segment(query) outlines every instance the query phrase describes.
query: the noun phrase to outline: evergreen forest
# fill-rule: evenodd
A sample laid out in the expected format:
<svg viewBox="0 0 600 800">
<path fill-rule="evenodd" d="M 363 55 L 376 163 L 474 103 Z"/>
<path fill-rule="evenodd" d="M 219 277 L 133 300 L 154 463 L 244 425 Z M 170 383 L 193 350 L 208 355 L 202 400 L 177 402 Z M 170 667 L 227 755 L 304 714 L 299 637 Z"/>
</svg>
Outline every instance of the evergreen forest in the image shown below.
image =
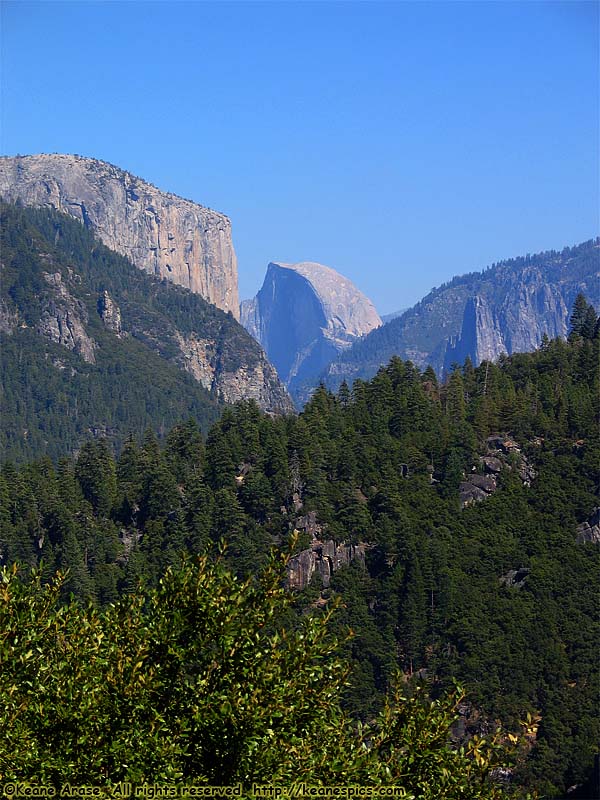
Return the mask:
<svg viewBox="0 0 600 800">
<path fill-rule="evenodd" d="M 539 350 L 473 366 L 468 360 L 440 383 L 434 372 L 395 358 L 370 381 L 341 386 L 337 395 L 320 386 L 299 416 L 275 417 L 263 414 L 252 401 L 225 408 L 206 435 L 193 417 L 174 425 L 161 441 L 152 429 L 128 437 L 116 452 L 107 438 L 90 437 L 74 455 L 4 464 L 0 479 L 0 554 L 3 565 L 0 703 L 5 742 L 0 747 L 0 778 L 61 780 L 72 771 L 73 779 L 223 782 L 394 783 L 418 798 L 596 797 L 594 767 L 599 737 L 598 593 L 600 560 L 599 544 L 579 538 L 577 530 L 598 508 L 600 334 L 594 309 L 582 295 L 575 302 L 568 341 L 545 339 Z M 364 556 L 293 591 L 286 587 L 291 562 L 318 541 L 363 546 Z M 496 749 L 514 743 L 513 754 L 500 768 Z"/>
<path fill-rule="evenodd" d="M 46 208 L 26 208 L 0 202 L 1 228 L 0 361 L 3 417 L 0 429 L 0 450 L 5 458 L 18 462 L 46 454 L 54 459 L 76 450 L 89 434 L 103 435 L 119 450 L 130 433 L 140 437 L 148 426 L 162 436 L 176 423 L 192 415 L 205 433 L 219 415 L 223 402 L 217 391 L 208 390 L 185 370 L 179 340 L 193 334 L 212 345 L 214 366 L 218 373 L 236 373 L 242 366 L 249 370 L 264 357 L 258 343 L 229 315 L 188 290 L 143 273 L 129 261 L 101 244 L 92 232 L 68 216 Z M 119 310 L 122 334 L 105 326 L 99 313 L 99 303 L 106 292 Z M 82 340 L 93 352 L 93 357 L 82 358 Z M 284 394 L 281 385 L 272 390 Z"/>
</svg>

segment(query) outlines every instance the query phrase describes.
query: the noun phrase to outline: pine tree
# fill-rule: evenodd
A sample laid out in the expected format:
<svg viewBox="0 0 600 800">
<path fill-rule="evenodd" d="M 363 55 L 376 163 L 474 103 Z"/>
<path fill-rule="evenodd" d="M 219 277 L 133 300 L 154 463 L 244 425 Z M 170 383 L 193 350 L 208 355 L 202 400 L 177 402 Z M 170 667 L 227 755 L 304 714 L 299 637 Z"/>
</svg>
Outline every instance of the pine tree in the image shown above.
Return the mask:
<svg viewBox="0 0 600 800">
<path fill-rule="evenodd" d="M 573 310 L 570 319 L 570 323 L 571 329 L 569 334 L 569 338 L 575 335 L 582 335 L 582 331 L 586 320 L 588 305 L 585 296 L 581 293 L 579 293 L 574 301 Z"/>
<path fill-rule="evenodd" d="M 116 498 L 116 472 L 114 460 L 105 439 L 87 441 L 81 449 L 75 464 L 75 474 L 85 498 L 99 515 L 109 517 Z"/>
<path fill-rule="evenodd" d="M 143 481 L 143 456 L 133 436 L 129 436 L 125 443 L 117 463 L 116 470 L 119 492 L 119 498 L 117 502 L 118 510 L 118 517 L 124 525 L 135 524 L 142 493 Z"/>
<path fill-rule="evenodd" d="M 220 425 L 216 425 L 210 432 L 207 441 L 206 448 L 207 470 L 207 479 L 211 487 L 215 490 L 226 488 L 235 488 L 236 462 L 228 440 Z"/>
<path fill-rule="evenodd" d="M 445 388 L 446 394 L 446 412 L 451 421 L 456 422 L 464 421 L 466 414 L 465 393 L 464 380 L 458 368 L 451 375 Z"/>
<path fill-rule="evenodd" d="M 405 664 L 411 675 L 421 660 L 427 627 L 426 594 L 422 573 L 418 557 L 413 552 L 407 565 L 404 581 L 403 594 L 400 606 L 400 634 L 403 645 Z"/>
<path fill-rule="evenodd" d="M 187 533 L 186 549 L 193 554 L 203 554 L 209 551 L 211 543 L 211 533 L 213 509 L 213 493 L 202 478 L 196 476 L 189 480 L 185 490 L 184 503 L 185 524 Z"/>
<path fill-rule="evenodd" d="M 583 338 L 589 340 L 593 339 L 598 319 L 595 311 L 591 303 L 587 308 L 583 322 L 581 326 L 580 333 Z"/>
<path fill-rule="evenodd" d="M 166 462 L 178 482 L 184 484 L 192 475 L 197 476 L 203 474 L 205 449 L 201 432 L 196 421 L 192 417 L 188 421 L 171 429 L 167 437 L 164 455 Z"/>
<path fill-rule="evenodd" d="M 349 406 L 351 398 L 350 390 L 347 383 L 345 379 L 344 379 L 341 384 L 338 391 L 338 400 L 342 408 L 345 408 Z"/>
<path fill-rule="evenodd" d="M 460 482 L 463 480 L 463 474 L 464 468 L 463 457 L 460 451 L 456 449 L 452 449 L 447 456 L 444 468 L 444 473 L 440 487 L 442 495 L 449 498 L 455 496 L 458 491 Z"/>
</svg>

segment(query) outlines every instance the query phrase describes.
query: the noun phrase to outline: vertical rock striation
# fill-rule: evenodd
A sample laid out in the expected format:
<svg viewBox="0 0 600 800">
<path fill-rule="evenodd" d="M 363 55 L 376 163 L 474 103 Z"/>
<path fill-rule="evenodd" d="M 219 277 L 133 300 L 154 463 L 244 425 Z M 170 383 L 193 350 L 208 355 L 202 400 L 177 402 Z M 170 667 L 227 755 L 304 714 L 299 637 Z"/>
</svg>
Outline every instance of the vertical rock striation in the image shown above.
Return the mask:
<svg viewBox="0 0 600 800">
<path fill-rule="evenodd" d="M 60 272 L 42 274 L 52 291 L 52 296 L 46 299 L 42 313 L 36 329 L 40 335 L 78 354 L 87 363 L 95 364 L 95 354 L 96 344 L 86 331 L 86 325 L 88 321 L 88 314 L 84 303 L 72 295 L 64 284 Z"/>
<path fill-rule="evenodd" d="M 119 337 L 122 335 L 121 313 L 117 304 L 113 300 L 105 289 L 100 296 L 97 305 L 98 312 L 102 320 L 105 327 Z"/>
<path fill-rule="evenodd" d="M 232 242 L 230 221 L 226 216 L 161 190 L 121 169 L 102 161 L 78 156 L 53 154 L 0 158 L 0 194 L 5 200 L 26 205 L 51 207 L 71 215 L 93 230 L 108 247 L 130 259 L 139 269 L 186 287 L 239 319 L 239 308 L 236 258 Z"/>
<path fill-rule="evenodd" d="M 474 295 L 467 300 L 462 320 L 461 332 L 457 339 L 449 341 L 444 361 L 444 367 L 447 371 L 453 362 L 463 363 L 468 355 L 476 365 L 485 360 L 493 361 L 503 353 L 534 351 L 540 344 L 545 333 L 550 338 L 565 337 L 567 333 L 569 313 L 562 286 L 552 286 L 545 280 L 543 272 L 538 268 L 531 268 L 523 271 L 518 279 L 506 285 L 505 290 L 498 299 L 489 299 L 483 294 Z"/>
</svg>

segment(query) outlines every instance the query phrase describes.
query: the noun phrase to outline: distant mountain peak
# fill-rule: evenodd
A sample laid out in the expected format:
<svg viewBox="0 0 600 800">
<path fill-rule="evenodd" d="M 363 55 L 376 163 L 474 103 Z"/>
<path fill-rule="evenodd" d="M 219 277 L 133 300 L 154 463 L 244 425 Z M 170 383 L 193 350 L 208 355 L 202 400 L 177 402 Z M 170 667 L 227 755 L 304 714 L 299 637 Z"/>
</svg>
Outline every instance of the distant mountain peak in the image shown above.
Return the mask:
<svg viewBox="0 0 600 800">
<path fill-rule="evenodd" d="M 365 335 L 383 323 L 372 302 L 347 278 L 332 268 L 316 262 L 307 262 L 288 264 L 281 262 L 271 262 L 268 268 L 288 269 L 298 274 L 310 283 L 322 303 L 325 316 L 333 336 L 353 339 Z"/>
<path fill-rule="evenodd" d="M 294 264 L 273 261 L 269 263 L 264 283 L 255 298 L 243 302 L 241 306 L 241 322 L 263 346 L 282 379 L 291 391 L 320 372 L 328 362 L 358 339 L 382 324 L 374 305 L 351 281 L 330 267 L 314 262 L 301 262 Z"/>
</svg>

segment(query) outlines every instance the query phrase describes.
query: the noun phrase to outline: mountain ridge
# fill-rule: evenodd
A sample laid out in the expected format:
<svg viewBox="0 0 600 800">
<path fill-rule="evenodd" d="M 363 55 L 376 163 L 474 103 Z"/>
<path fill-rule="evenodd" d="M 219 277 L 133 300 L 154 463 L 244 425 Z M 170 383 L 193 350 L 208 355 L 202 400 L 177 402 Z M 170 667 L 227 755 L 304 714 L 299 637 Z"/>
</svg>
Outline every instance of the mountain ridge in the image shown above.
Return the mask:
<svg viewBox="0 0 600 800">
<path fill-rule="evenodd" d="M 433 290 L 413 307 L 355 343 L 327 367 L 321 377 L 327 385 L 335 388 L 345 380 L 350 384 L 355 378 L 368 379 L 394 355 L 409 359 L 421 369 L 431 365 L 438 374 L 448 371 L 453 363 L 469 356 L 475 364 L 484 358 L 494 360 L 503 352 L 511 353 L 535 349 L 541 342 L 544 332 L 551 338 L 566 335 L 570 310 L 577 293 L 582 292 L 598 305 L 598 277 L 600 273 L 600 239 L 596 238 L 560 251 L 549 251 L 499 262 L 484 270 L 455 277 Z"/>
</svg>

